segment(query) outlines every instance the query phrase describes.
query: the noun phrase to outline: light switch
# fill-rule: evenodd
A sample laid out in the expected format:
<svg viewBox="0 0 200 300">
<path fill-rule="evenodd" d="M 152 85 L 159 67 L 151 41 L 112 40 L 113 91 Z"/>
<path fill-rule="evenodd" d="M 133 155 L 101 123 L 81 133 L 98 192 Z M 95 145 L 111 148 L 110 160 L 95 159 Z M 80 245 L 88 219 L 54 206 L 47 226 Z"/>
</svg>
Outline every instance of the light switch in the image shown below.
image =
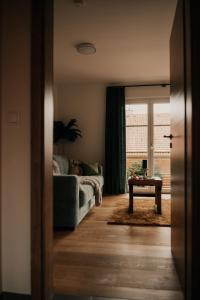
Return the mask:
<svg viewBox="0 0 200 300">
<path fill-rule="evenodd" d="M 19 112 L 13 111 L 9 111 L 11 112 L 8 112 L 7 116 L 8 124 L 11 126 L 15 126 L 19 125 L 20 120 L 20 116 Z"/>
</svg>

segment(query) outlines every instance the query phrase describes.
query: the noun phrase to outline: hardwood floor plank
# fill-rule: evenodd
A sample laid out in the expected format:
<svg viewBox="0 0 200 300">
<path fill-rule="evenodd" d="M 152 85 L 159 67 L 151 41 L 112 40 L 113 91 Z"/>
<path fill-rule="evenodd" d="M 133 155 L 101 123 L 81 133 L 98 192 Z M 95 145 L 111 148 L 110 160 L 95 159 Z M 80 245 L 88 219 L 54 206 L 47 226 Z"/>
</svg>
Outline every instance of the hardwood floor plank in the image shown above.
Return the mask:
<svg viewBox="0 0 200 300">
<path fill-rule="evenodd" d="M 175 268 L 172 259 L 168 258 L 153 257 L 141 256 L 134 257 L 131 255 L 124 256 L 120 255 L 116 255 L 111 254 L 101 255 L 94 253 L 82 253 L 81 256 L 79 252 L 67 252 L 67 256 L 65 252 L 59 252 L 55 257 L 55 264 L 71 266 L 95 266 L 96 268 L 100 267 L 109 268 L 120 270 L 126 268 L 126 270 L 130 270 L 134 269 L 141 270 L 147 270 L 151 271 L 158 270 L 171 270 L 175 271 Z"/>
<path fill-rule="evenodd" d="M 104 286 L 103 290 L 96 289 L 96 287 L 89 287 L 89 289 L 86 285 L 85 287 L 81 289 L 81 291 L 71 288 L 71 294 L 76 295 L 87 296 L 91 291 L 93 295 L 98 297 L 100 292 L 101 293 L 103 298 L 104 297 L 109 298 L 109 300 L 113 299 L 113 298 L 117 300 L 123 299 L 132 300 L 183 300 L 183 297 L 182 292 L 178 291 L 158 290 L 145 289 L 125 288 L 121 287 L 119 288 L 113 287 L 115 288 L 105 287 Z M 61 290 L 63 289 L 63 294 L 65 294 L 65 289 L 64 291 L 63 286 L 58 287 L 58 293 Z M 91 299 L 97 299 L 92 297 Z M 128 297 L 126 298 L 121 298 L 123 297 Z M 56 291 L 57 287 L 55 290 Z"/>
<path fill-rule="evenodd" d="M 136 269 L 130 270 L 122 269 L 117 272 L 111 268 L 98 267 L 94 266 L 75 266 L 55 265 L 54 275 L 55 281 L 64 282 L 66 287 L 68 286 L 69 288 L 75 284 L 78 287 L 84 285 L 100 286 L 121 287 L 153 289 L 174 290 L 179 289 L 179 283 L 177 279 L 175 280 L 173 271 L 159 270 L 150 271 L 146 270 L 140 270 Z"/>
<path fill-rule="evenodd" d="M 117 254 L 119 255 L 123 253 L 124 256 L 128 255 L 137 256 L 151 257 L 170 258 L 172 257 L 171 251 L 170 247 L 156 246 L 128 245 L 130 244 L 124 245 L 119 243 L 117 244 L 110 243 L 102 244 L 104 243 L 97 245 L 99 246 L 98 248 L 95 242 L 91 242 L 89 243 L 77 241 L 76 245 L 67 243 L 63 243 L 63 244 L 54 249 L 54 253 L 57 254 L 60 252 L 65 252 L 66 250 L 66 256 L 68 252 L 77 252 L 81 254 L 82 256 L 82 253 L 90 253 L 105 254 L 112 255 Z"/>
<path fill-rule="evenodd" d="M 171 237 L 170 235 L 171 229 L 167 227 L 151 227 L 125 226 L 107 225 L 106 221 L 102 222 L 97 221 L 89 222 L 90 219 L 84 219 L 80 225 L 82 230 L 79 230 L 79 227 L 73 232 L 69 231 L 70 232 L 60 232 L 56 234 L 55 239 L 55 245 L 65 239 L 65 237 L 69 240 L 85 240 L 85 237 L 89 242 L 89 240 L 93 241 L 94 239 L 99 240 L 108 240 L 108 242 L 117 243 L 120 237 L 120 243 L 130 243 L 146 245 L 163 245 L 170 246 L 170 241 Z M 96 208 L 96 213 L 100 214 L 101 212 L 99 207 L 98 211 Z M 92 219 L 93 217 L 91 214 L 90 218 Z M 96 231 L 96 235 L 94 235 L 94 231 Z"/>
</svg>

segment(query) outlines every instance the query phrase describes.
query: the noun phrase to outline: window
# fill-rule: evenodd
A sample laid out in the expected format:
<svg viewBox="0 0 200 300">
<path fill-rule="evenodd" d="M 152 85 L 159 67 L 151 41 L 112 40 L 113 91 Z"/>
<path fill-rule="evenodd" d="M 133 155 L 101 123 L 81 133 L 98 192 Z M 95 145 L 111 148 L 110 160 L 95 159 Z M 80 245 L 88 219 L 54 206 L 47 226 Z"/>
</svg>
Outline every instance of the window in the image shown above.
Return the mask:
<svg viewBox="0 0 200 300">
<path fill-rule="evenodd" d="M 169 192 L 170 190 L 171 175 L 170 162 L 170 144 L 169 139 L 165 139 L 164 135 L 170 135 L 170 105 L 168 99 L 160 100 L 143 100 L 126 105 L 126 148 L 127 170 L 128 177 L 132 166 L 136 172 L 136 173 L 141 174 L 141 163 L 143 159 L 148 159 L 148 176 L 160 176 L 163 180 L 163 192 Z"/>
</svg>

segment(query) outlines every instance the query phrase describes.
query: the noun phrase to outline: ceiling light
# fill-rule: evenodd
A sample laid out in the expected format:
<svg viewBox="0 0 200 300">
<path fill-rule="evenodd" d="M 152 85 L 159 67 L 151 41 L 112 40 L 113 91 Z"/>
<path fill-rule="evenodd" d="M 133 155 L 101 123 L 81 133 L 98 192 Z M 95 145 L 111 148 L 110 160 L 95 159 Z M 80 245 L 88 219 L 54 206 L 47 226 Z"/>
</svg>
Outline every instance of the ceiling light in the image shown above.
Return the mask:
<svg viewBox="0 0 200 300">
<path fill-rule="evenodd" d="M 79 53 L 86 55 L 90 55 L 95 53 L 96 51 L 96 49 L 94 45 L 90 43 L 81 43 L 77 45 L 76 48 Z"/>
<path fill-rule="evenodd" d="M 85 5 L 85 0 L 73 0 L 74 4 L 78 7 L 81 7 Z"/>
</svg>

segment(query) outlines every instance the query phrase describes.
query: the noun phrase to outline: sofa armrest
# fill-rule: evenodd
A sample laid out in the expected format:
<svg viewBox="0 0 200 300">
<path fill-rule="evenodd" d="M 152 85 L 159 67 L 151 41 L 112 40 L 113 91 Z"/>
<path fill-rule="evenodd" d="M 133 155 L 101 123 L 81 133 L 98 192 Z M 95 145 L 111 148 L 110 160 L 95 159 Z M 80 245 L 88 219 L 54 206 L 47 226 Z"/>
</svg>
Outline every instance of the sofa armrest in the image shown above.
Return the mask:
<svg viewBox="0 0 200 300">
<path fill-rule="evenodd" d="M 53 184 L 54 190 L 53 188 L 54 202 L 54 227 L 76 227 L 77 223 L 78 223 L 79 205 L 79 181 L 78 176 L 74 175 L 59 175 L 61 176 L 55 175 L 57 176 L 53 176 Z"/>
</svg>

